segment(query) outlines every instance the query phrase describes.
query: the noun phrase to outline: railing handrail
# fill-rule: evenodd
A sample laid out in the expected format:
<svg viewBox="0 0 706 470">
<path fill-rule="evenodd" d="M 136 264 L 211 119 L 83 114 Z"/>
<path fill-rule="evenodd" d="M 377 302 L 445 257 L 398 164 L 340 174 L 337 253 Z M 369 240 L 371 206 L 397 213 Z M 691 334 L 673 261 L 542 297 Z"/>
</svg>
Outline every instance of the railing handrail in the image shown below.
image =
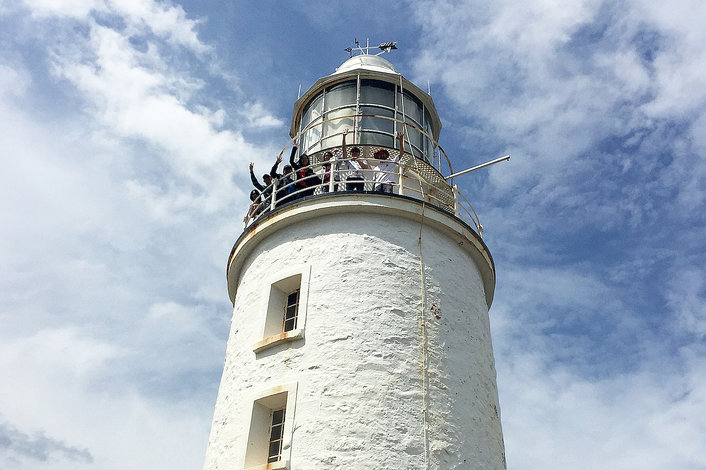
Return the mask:
<svg viewBox="0 0 706 470">
<path fill-rule="evenodd" d="M 482 236 L 482 228 L 477 215 L 468 201 L 458 190 L 442 179 L 436 182 L 426 179 L 420 170 L 419 165 L 428 165 L 409 155 L 414 160 L 412 165 L 398 161 L 398 156 L 388 159 L 362 158 L 369 167 L 355 170 L 349 168 L 341 169 L 339 164 L 355 160 L 349 157 L 342 158 L 334 153 L 334 157 L 327 161 L 321 161 L 300 167 L 278 178 L 273 178 L 273 182 L 263 189 L 262 193 L 268 193 L 268 200 L 261 200 L 253 211 L 252 203 L 244 219 L 245 228 L 252 222 L 281 205 L 294 201 L 302 196 L 323 196 L 333 192 L 360 192 L 340 188 L 352 183 L 363 186 L 363 192 L 374 192 L 377 185 L 386 184 L 395 188 L 397 194 L 428 202 L 454 214 L 476 229 Z M 378 168 L 379 161 L 394 164 L 395 171 L 382 170 Z M 299 179 L 295 172 L 311 169 L 312 174 Z M 348 180 L 352 171 L 361 172 L 363 179 Z M 317 184 L 301 186 L 301 182 L 317 180 Z M 415 185 L 404 185 L 404 179 L 415 181 Z M 443 200 L 440 196 L 450 191 L 452 195 Z M 389 180 L 382 181 L 379 175 L 390 175 Z M 280 186 L 285 177 L 292 178 L 290 182 Z M 324 166 L 329 164 L 328 175 L 329 181 L 325 181 L 327 172 Z M 468 215 L 469 221 L 459 209 L 460 208 Z M 464 205 L 470 206 L 470 213 Z M 369 164 L 371 160 L 378 163 Z M 371 189 L 365 190 L 366 186 Z"/>
</svg>

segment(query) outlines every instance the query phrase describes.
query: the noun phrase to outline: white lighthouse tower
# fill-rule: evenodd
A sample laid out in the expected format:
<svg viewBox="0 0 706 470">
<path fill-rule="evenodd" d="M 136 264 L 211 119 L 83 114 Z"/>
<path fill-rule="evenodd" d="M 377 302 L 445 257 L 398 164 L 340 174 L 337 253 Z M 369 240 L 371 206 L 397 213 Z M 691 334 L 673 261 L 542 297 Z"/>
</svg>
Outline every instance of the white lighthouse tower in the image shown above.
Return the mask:
<svg viewBox="0 0 706 470">
<path fill-rule="evenodd" d="M 299 193 L 287 193 L 287 175 L 279 179 L 277 190 L 269 192 L 263 211 L 253 217 L 235 243 L 227 263 L 228 292 L 235 308 L 204 466 L 204 470 L 277 469 L 315 470 L 326 469 L 470 469 L 497 470 L 506 468 L 488 315 L 494 292 L 495 272 L 491 255 L 480 235 L 480 225 L 464 218 L 461 196 L 443 175 L 437 141 L 442 126 L 431 97 L 399 74 L 388 61 L 359 47 L 360 55 L 353 56 L 327 77 L 321 78 L 295 103 L 290 134 L 299 147 L 294 151 L 295 172 L 304 177 L 307 162 L 314 173 L 307 187 L 292 185 Z M 391 182 L 392 193 L 378 192 L 380 180 Z M 355 174 L 363 174 L 363 187 L 351 185 Z M 399 153 L 398 136 L 404 130 L 404 152 Z M 341 154 L 341 141 L 348 129 L 346 153 Z M 332 165 L 323 166 L 326 153 L 333 152 Z M 385 163 L 379 150 L 386 150 L 389 157 Z M 388 51 L 395 44 L 382 44 Z"/>
</svg>

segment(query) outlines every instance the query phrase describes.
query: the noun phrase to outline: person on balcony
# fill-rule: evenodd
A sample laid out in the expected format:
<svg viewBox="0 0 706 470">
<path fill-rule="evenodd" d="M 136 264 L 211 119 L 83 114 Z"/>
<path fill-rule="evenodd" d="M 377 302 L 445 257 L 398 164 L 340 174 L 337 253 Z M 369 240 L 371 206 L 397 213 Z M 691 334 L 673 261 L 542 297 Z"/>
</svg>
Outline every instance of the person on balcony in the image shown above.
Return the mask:
<svg viewBox="0 0 706 470">
<path fill-rule="evenodd" d="M 400 131 L 398 138 L 400 149 L 398 155 L 390 160 L 389 153 L 386 149 L 379 149 L 372 157 L 380 161 L 374 169 L 374 191 L 391 194 L 393 191 L 393 187 L 397 185 L 397 172 L 400 159 L 404 153 L 404 133 Z"/>
<path fill-rule="evenodd" d="M 293 149 L 290 158 L 290 165 L 294 168 L 296 176 L 296 191 L 295 198 L 305 197 L 313 195 L 315 188 L 321 185 L 321 180 L 313 171 L 311 167 L 308 155 L 304 154 L 301 155 L 297 164 L 294 159 L 295 151 L 298 146 L 297 144 L 293 144 Z"/>
<path fill-rule="evenodd" d="M 351 158 L 344 161 L 345 165 L 348 170 L 348 174 L 346 180 L 346 191 L 363 191 L 365 182 L 364 174 L 364 170 L 369 168 L 368 164 L 364 159 L 360 159 L 361 150 L 357 147 L 351 148 L 350 157 Z M 342 154 L 344 159 L 347 157 L 346 135 L 350 132 L 346 128 L 343 132 L 342 141 Z"/>
<path fill-rule="evenodd" d="M 260 194 L 257 189 L 253 189 L 250 194 L 251 205 L 250 205 L 248 210 L 246 222 L 247 222 L 247 219 L 252 220 L 256 218 L 261 213 L 263 209 L 265 204 L 261 200 Z"/>
<path fill-rule="evenodd" d="M 330 159 L 334 157 L 332 151 L 325 151 L 323 158 L 324 162 L 322 167 L 323 171 L 321 178 L 323 183 L 322 188 L 322 192 L 329 192 L 332 171 L 331 167 L 332 165 Z M 335 161 L 333 171 L 333 176 L 334 182 L 333 187 L 333 191 L 338 191 L 339 182 L 340 182 L 339 168 L 339 164 L 336 158 Z"/>
<path fill-rule="evenodd" d="M 269 201 L 273 188 L 272 183 L 272 178 L 270 174 L 264 174 L 263 176 L 264 186 L 258 181 L 254 174 L 254 164 L 252 161 L 249 166 L 251 180 L 254 187 L 260 191 L 261 195 L 263 201 Z"/>
<path fill-rule="evenodd" d="M 284 165 L 282 174 L 277 173 L 278 166 L 282 161 L 282 155 L 280 154 L 277 159 L 270 172 L 270 176 L 276 181 L 275 185 L 276 191 L 276 206 L 284 202 L 288 202 L 294 199 L 290 195 L 295 191 L 296 187 L 294 183 L 294 177 L 293 168 L 289 165 Z M 294 155 L 298 147 L 294 146 L 291 155 L 290 160 Z"/>
</svg>

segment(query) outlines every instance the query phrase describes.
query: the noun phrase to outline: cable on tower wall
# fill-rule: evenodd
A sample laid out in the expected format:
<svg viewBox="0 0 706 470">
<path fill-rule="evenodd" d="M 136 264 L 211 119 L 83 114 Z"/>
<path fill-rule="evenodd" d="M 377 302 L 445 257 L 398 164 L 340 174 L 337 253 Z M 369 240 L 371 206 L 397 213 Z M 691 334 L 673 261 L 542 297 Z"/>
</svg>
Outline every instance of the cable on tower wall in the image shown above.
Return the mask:
<svg viewBox="0 0 706 470">
<path fill-rule="evenodd" d="M 425 321 L 426 299 L 426 283 L 423 256 L 422 235 L 423 231 L 426 201 L 426 197 L 418 166 L 417 158 L 412 158 L 414 165 L 422 196 L 422 207 L 419 232 L 418 243 L 420 275 L 420 294 L 421 300 L 419 321 L 421 341 L 420 342 L 423 410 L 422 419 L 422 429 L 424 452 L 424 469 L 430 469 L 429 452 L 428 427 L 427 384 L 428 379 L 427 366 L 427 345 L 428 341 L 427 337 Z M 402 115 L 402 122 L 403 126 L 407 126 L 404 102 L 404 91 L 402 79 L 402 75 L 400 75 L 400 91 Z M 405 136 L 411 150 L 412 146 L 406 131 Z M 404 152 L 404 142 L 402 142 L 402 147 L 399 151 Z"/>
</svg>

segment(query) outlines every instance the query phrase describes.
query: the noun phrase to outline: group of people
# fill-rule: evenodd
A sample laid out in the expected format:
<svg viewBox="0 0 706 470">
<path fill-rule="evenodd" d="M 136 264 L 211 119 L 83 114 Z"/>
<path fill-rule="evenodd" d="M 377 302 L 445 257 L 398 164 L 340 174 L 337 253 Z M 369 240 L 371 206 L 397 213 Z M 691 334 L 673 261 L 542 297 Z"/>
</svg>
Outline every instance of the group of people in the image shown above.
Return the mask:
<svg viewBox="0 0 706 470">
<path fill-rule="evenodd" d="M 248 219 L 256 218 L 270 204 L 273 191 L 275 192 L 275 205 L 280 204 L 294 199 L 313 195 L 316 187 L 321 187 L 321 192 L 328 192 L 331 185 L 331 178 L 333 174 L 333 191 L 364 191 L 366 172 L 373 171 L 373 191 L 385 193 L 393 193 L 393 186 L 397 184 L 396 170 L 404 151 L 404 132 L 398 133 L 399 153 L 391 159 L 387 149 L 379 149 L 372 156 L 379 163 L 372 168 L 367 160 L 360 158 L 361 150 L 357 147 L 350 148 L 350 158 L 345 158 L 348 153 L 346 138 L 349 131 L 345 129 L 342 136 L 341 159 L 334 157 L 333 152 L 327 151 L 323 156 L 323 172 L 319 175 L 312 170 L 308 155 L 302 154 L 297 162 L 295 156 L 299 145 L 294 142 L 288 165 L 284 166 L 281 175 L 277 170 L 282 161 L 281 153 L 277 158 L 269 173 L 262 175 L 263 185 L 254 175 L 254 165 L 251 161 L 249 166 L 251 181 L 255 188 L 250 193 L 251 204 L 248 211 Z M 341 178 L 342 174 L 346 176 L 344 183 Z M 331 164 L 335 165 L 332 172 Z"/>
</svg>

